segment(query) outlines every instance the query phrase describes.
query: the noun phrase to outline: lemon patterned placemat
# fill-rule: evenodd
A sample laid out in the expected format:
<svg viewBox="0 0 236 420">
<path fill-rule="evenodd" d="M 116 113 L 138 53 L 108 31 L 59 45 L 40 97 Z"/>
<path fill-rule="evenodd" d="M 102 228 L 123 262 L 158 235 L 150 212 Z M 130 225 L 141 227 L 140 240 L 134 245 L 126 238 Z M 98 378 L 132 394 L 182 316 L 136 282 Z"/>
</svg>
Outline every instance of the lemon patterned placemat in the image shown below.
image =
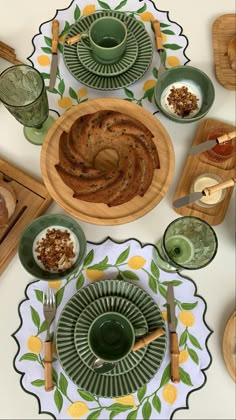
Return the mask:
<svg viewBox="0 0 236 420">
<path fill-rule="evenodd" d="M 108 238 L 102 244 L 96 244 L 88 242 L 87 253 L 81 274 L 76 277 L 54 282 L 36 281 L 29 284 L 25 290 L 26 299 L 21 302 L 19 306 L 20 326 L 13 335 L 18 345 L 18 350 L 14 360 L 14 367 L 21 375 L 21 384 L 24 390 L 36 396 L 39 403 L 39 413 L 45 412 L 51 414 L 56 419 L 69 419 L 73 418 L 94 419 L 125 419 L 129 420 L 142 419 L 170 419 L 176 410 L 188 407 L 188 394 L 202 387 L 206 381 L 205 371 L 211 363 L 211 356 L 207 347 L 207 341 L 212 332 L 207 326 L 205 321 L 206 303 L 197 293 L 196 287 L 193 281 L 176 273 L 167 273 L 160 270 L 156 262 L 156 247 L 150 244 L 142 245 L 139 241 L 132 239 L 120 243 Z M 49 285 L 55 291 L 57 306 L 57 320 L 63 308 L 69 299 L 81 288 L 95 281 L 116 278 L 135 283 L 144 289 L 157 303 L 165 320 L 167 319 L 166 302 L 167 284 L 173 282 L 176 307 L 177 325 L 177 331 L 179 338 L 180 384 L 173 384 L 170 379 L 170 354 L 167 350 L 162 364 L 158 372 L 151 381 L 133 394 L 118 398 L 103 398 L 95 396 L 77 387 L 67 376 L 61 367 L 57 358 L 55 345 L 53 366 L 54 378 L 54 390 L 50 392 L 44 392 L 44 362 L 43 343 L 46 335 L 42 301 L 44 292 Z M 167 333 L 167 349 L 169 348 L 169 339 Z"/>
<path fill-rule="evenodd" d="M 67 9 L 58 10 L 55 16 L 59 22 L 59 44 L 57 77 L 55 87 L 52 93 L 48 91 L 48 95 L 50 108 L 56 111 L 61 115 L 66 109 L 90 99 L 101 97 L 115 97 L 127 100 L 145 107 L 154 114 L 158 112 L 154 100 L 154 89 L 158 76 L 159 59 L 154 38 L 154 34 L 151 23 L 154 19 L 158 19 L 161 23 L 161 28 L 164 48 L 166 55 L 166 67 L 169 68 L 178 65 L 185 65 L 189 60 L 185 54 L 185 51 L 188 45 L 188 40 L 182 33 L 182 27 L 170 19 L 169 12 L 158 10 L 155 4 L 150 0 L 119 0 L 115 1 L 87 0 L 74 0 Z M 137 81 L 128 87 L 112 91 L 99 90 L 87 87 L 76 80 L 67 69 L 63 60 L 63 43 L 67 34 L 74 23 L 83 16 L 87 16 L 98 10 L 111 10 L 109 9 L 126 13 L 141 22 L 151 37 L 154 55 L 150 66 L 146 73 Z M 31 62 L 42 74 L 45 80 L 46 87 L 49 85 L 51 56 L 52 36 L 51 21 L 41 24 L 39 33 L 33 38 L 34 52 L 28 58 Z"/>
</svg>

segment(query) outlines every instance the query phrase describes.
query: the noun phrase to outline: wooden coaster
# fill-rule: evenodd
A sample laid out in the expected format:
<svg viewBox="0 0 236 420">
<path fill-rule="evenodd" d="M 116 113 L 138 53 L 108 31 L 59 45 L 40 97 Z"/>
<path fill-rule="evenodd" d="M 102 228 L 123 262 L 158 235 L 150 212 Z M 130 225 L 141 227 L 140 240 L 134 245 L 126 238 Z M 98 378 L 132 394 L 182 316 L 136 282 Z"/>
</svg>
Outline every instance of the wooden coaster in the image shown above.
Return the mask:
<svg viewBox="0 0 236 420">
<path fill-rule="evenodd" d="M 225 14 L 216 19 L 212 27 L 213 44 L 214 52 L 215 65 L 216 75 L 219 82 L 226 88 L 232 90 L 236 90 L 236 73 L 231 67 L 229 58 L 228 53 L 228 46 L 230 41 L 236 34 L 236 14 Z"/>
<path fill-rule="evenodd" d="M 61 116 L 50 129 L 42 147 L 41 156 L 41 169 L 43 178 L 46 186 L 53 199 L 66 211 L 73 216 L 84 221 L 100 225 L 115 225 L 130 222 L 146 214 L 158 204 L 164 196 L 169 186 L 172 179 L 174 168 L 174 153 L 171 140 L 163 125 L 151 113 L 137 105 L 124 100 L 111 98 L 103 98 L 99 99 L 93 99 L 73 107 Z M 154 135 L 153 140 L 156 145 L 160 160 L 160 169 L 155 169 L 153 180 L 151 185 L 143 197 L 137 196 L 131 200 L 119 206 L 110 207 L 101 203 L 91 203 L 74 198 L 72 189 L 65 185 L 56 171 L 55 166 L 59 161 L 59 157 L 58 148 L 60 137 L 63 131 L 69 132 L 72 125 L 81 116 L 97 112 L 100 110 L 111 110 L 123 113 L 131 116 L 145 125 Z"/>
<path fill-rule="evenodd" d="M 236 311 L 234 311 L 234 312 L 229 319 L 226 325 L 223 337 L 223 354 L 226 366 L 229 373 L 233 380 L 236 382 Z"/>
<path fill-rule="evenodd" d="M 0 158 L 0 173 L 4 180 L 9 182 L 15 193 L 17 201 L 15 212 L 10 219 L 8 226 L 4 228 L 0 228 L 0 274 L 4 271 L 6 267 L 15 254 L 18 244 L 19 237 L 23 231 L 32 220 L 44 212 L 49 206 L 52 200 L 44 185 L 27 174 L 6 161 Z"/>
<path fill-rule="evenodd" d="M 193 156 L 189 155 L 187 159 L 178 185 L 173 199 L 173 203 L 178 198 L 190 194 L 193 181 L 200 175 L 206 173 L 210 173 L 215 174 L 222 178 L 225 181 L 235 176 L 236 159 L 236 155 L 225 161 L 217 162 L 210 161 L 202 152 L 201 154 Z M 233 192 L 233 187 L 226 189 L 225 199 L 211 208 L 205 208 L 198 206 L 195 202 L 184 207 L 178 208 L 172 207 L 178 214 L 185 215 L 189 215 L 199 217 L 212 225 L 218 225 L 223 221 Z M 232 131 L 236 128 L 229 124 L 213 119 L 204 119 L 201 123 L 198 129 L 194 140 L 192 144 L 194 146 L 206 140 L 207 137 L 210 130 L 221 127 L 226 129 L 227 132 Z"/>
</svg>

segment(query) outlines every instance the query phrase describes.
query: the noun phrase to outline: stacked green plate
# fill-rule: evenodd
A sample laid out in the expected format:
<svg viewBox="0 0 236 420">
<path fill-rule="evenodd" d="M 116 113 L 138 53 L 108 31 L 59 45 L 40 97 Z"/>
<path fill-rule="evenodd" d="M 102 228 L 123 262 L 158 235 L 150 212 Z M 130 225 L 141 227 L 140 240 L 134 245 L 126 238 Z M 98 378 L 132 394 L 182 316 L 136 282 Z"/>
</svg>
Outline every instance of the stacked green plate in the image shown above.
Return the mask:
<svg viewBox="0 0 236 420">
<path fill-rule="evenodd" d="M 81 18 L 73 25 L 68 33 L 64 43 L 63 52 L 64 61 L 70 73 L 80 82 L 92 88 L 106 90 L 110 90 L 119 89 L 129 85 L 141 78 L 148 68 L 151 63 L 153 52 L 151 40 L 142 22 L 139 21 L 123 12 L 109 10 L 105 10 Z M 87 31 L 91 25 L 98 17 L 112 16 L 119 19 L 126 24 L 128 32 L 134 34 L 138 47 L 138 55 L 132 66 L 120 74 L 113 75 L 109 77 L 107 75 L 95 74 L 83 65 L 78 56 L 77 47 L 78 49 L 77 43 L 70 46 L 66 42 L 68 38 L 75 36 L 79 33 Z"/>
<path fill-rule="evenodd" d="M 77 322 L 82 313 L 90 304 L 98 299 L 106 297 L 120 297 L 125 299 L 137 306 L 138 310 L 142 313 L 148 326 L 148 331 L 150 332 L 159 327 L 165 329 L 165 324 L 157 304 L 153 300 L 143 289 L 131 283 L 121 280 L 115 280 L 111 279 L 98 282 L 92 284 L 79 290 L 67 303 L 61 313 L 56 332 L 56 344 L 59 359 L 63 368 L 66 373 L 77 386 L 95 395 L 105 397 L 116 397 L 129 394 L 136 391 L 150 380 L 157 372 L 162 362 L 166 348 L 166 335 L 162 336 L 148 345 L 145 350 L 145 353 L 137 365 L 130 370 L 116 375 L 99 374 L 90 368 L 80 356 L 77 351 L 77 346 L 75 338 Z"/>
<path fill-rule="evenodd" d="M 148 333 L 148 327 L 144 316 L 137 306 L 128 300 L 122 297 L 112 296 L 106 296 L 106 297 L 98 299 L 90 304 L 81 314 L 78 319 L 75 328 L 75 333 L 74 338 L 77 351 L 82 361 L 90 368 L 95 359 L 94 355 L 90 349 L 88 342 L 88 331 L 91 324 L 96 317 L 106 312 L 116 312 L 120 313 L 128 318 L 134 328 L 145 328 Z M 112 371 L 105 373 L 109 375 L 119 375 L 129 371 L 139 364 L 145 353 L 147 348 L 146 347 L 134 352 L 132 352 L 122 360 L 117 363 Z"/>
</svg>

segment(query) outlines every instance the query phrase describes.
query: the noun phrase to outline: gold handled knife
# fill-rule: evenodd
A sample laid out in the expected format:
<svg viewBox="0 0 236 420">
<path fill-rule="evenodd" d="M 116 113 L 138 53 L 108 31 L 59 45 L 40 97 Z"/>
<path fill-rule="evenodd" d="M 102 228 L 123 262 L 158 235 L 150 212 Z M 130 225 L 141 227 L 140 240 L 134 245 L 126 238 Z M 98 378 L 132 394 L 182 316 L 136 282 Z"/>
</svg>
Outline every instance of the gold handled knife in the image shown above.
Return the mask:
<svg viewBox="0 0 236 420">
<path fill-rule="evenodd" d="M 199 200 L 204 196 L 207 196 L 212 194 L 220 190 L 227 189 L 225 188 L 233 187 L 236 183 L 236 178 L 232 178 L 222 183 L 217 184 L 211 187 L 207 187 L 203 189 L 204 190 L 198 192 L 194 192 L 186 196 L 181 197 L 177 199 L 173 202 L 174 207 L 179 208 L 187 205 Z"/>
<path fill-rule="evenodd" d="M 179 369 L 179 353 L 178 336 L 176 332 L 176 319 L 175 312 L 174 293 L 173 284 L 169 282 L 167 289 L 167 307 L 168 323 L 170 338 L 170 345 L 171 367 L 171 381 L 175 383 L 176 383 L 180 382 Z"/>
<path fill-rule="evenodd" d="M 55 85 L 57 69 L 58 61 L 58 52 L 57 54 L 58 49 L 58 45 L 59 27 L 59 23 L 56 19 L 52 21 L 52 59 L 51 64 L 50 77 L 49 90 L 51 90 L 53 89 Z"/>
<path fill-rule="evenodd" d="M 158 20 L 154 20 L 153 23 L 153 27 L 155 35 L 156 44 L 157 50 L 159 54 L 160 58 L 160 65 L 158 69 L 158 78 L 166 71 L 165 62 L 165 53 L 162 42 L 162 37 L 160 27 L 160 23 Z"/>
<path fill-rule="evenodd" d="M 230 140 L 236 138 L 236 131 L 235 131 L 230 132 L 230 133 L 219 136 L 218 138 L 209 140 L 201 143 L 191 148 L 189 154 L 192 155 L 196 155 L 208 150 L 209 150 L 218 144 L 220 144 Z"/>
</svg>

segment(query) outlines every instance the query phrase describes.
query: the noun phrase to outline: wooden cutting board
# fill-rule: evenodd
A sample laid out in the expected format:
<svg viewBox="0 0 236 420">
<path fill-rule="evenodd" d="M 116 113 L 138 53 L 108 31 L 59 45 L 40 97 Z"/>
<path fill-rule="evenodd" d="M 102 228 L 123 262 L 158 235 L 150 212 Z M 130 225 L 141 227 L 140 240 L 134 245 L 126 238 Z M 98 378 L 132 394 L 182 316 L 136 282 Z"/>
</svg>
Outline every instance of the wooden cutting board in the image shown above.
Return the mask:
<svg viewBox="0 0 236 420">
<path fill-rule="evenodd" d="M 169 186 L 172 179 L 174 168 L 174 154 L 172 142 L 166 130 L 159 120 L 148 111 L 135 104 L 124 100 L 111 98 L 103 98 L 99 99 L 93 99 L 73 107 L 61 116 L 50 129 L 42 147 L 41 156 L 41 168 L 42 174 L 46 187 L 53 198 L 65 211 L 81 220 L 100 225 L 115 225 L 130 222 L 146 214 L 158 204 L 164 196 Z M 129 115 L 143 123 L 154 135 L 153 139 L 157 148 L 160 160 L 160 169 L 155 169 L 153 180 L 151 185 L 143 197 L 137 196 L 128 202 L 118 206 L 110 207 L 101 203 L 91 203 L 74 198 L 72 189 L 63 183 L 56 170 L 55 166 L 59 161 L 58 147 L 61 134 L 65 131 L 68 133 L 72 125 L 77 119 L 84 115 L 94 113 L 100 110 L 111 110 L 123 113 Z"/>
<path fill-rule="evenodd" d="M 225 363 L 228 371 L 235 383 L 236 381 L 236 312 L 235 310 L 227 322 L 223 336 L 223 354 Z"/>
<path fill-rule="evenodd" d="M 17 201 L 15 212 L 10 219 L 8 226 L 4 228 L 0 228 L 0 274 L 4 271 L 6 267 L 15 254 L 17 249 L 19 239 L 22 232 L 32 220 L 43 213 L 48 208 L 52 201 L 52 199 L 49 194 L 44 185 L 26 173 L 4 160 L 0 158 L 0 175 L 4 181 L 8 181 L 12 187 L 15 193 Z"/>
<path fill-rule="evenodd" d="M 236 160 L 236 155 L 225 161 L 217 162 L 211 161 L 202 153 L 194 156 L 190 154 L 187 159 L 173 199 L 173 203 L 178 198 L 188 195 L 191 190 L 191 186 L 194 180 L 200 175 L 206 173 L 210 173 L 215 174 L 222 178 L 225 181 L 235 176 Z M 179 214 L 184 215 L 189 215 L 199 217 L 206 221 L 212 225 L 218 225 L 223 221 L 233 192 L 233 187 L 226 190 L 225 199 L 213 207 L 207 208 L 199 207 L 195 202 L 184 207 L 178 208 L 172 207 Z M 207 137 L 210 130 L 221 127 L 226 129 L 227 132 L 235 130 L 234 126 L 218 120 L 210 119 L 205 119 L 200 124 L 193 142 L 191 146 L 196 145 L 204 141 Z"/>
<path fill-rule="evenodd" d="M 216 75 L 219 82 L 226 88 L 232 90 L 236 90 L 236 72 L 231 68 L 228 55 L 228 45 L 230 41 L 236 34 L 236 14 L 225 14 L 216 19 L 212 27 L 212 31 L 214 54 Z"/>
</svg>

